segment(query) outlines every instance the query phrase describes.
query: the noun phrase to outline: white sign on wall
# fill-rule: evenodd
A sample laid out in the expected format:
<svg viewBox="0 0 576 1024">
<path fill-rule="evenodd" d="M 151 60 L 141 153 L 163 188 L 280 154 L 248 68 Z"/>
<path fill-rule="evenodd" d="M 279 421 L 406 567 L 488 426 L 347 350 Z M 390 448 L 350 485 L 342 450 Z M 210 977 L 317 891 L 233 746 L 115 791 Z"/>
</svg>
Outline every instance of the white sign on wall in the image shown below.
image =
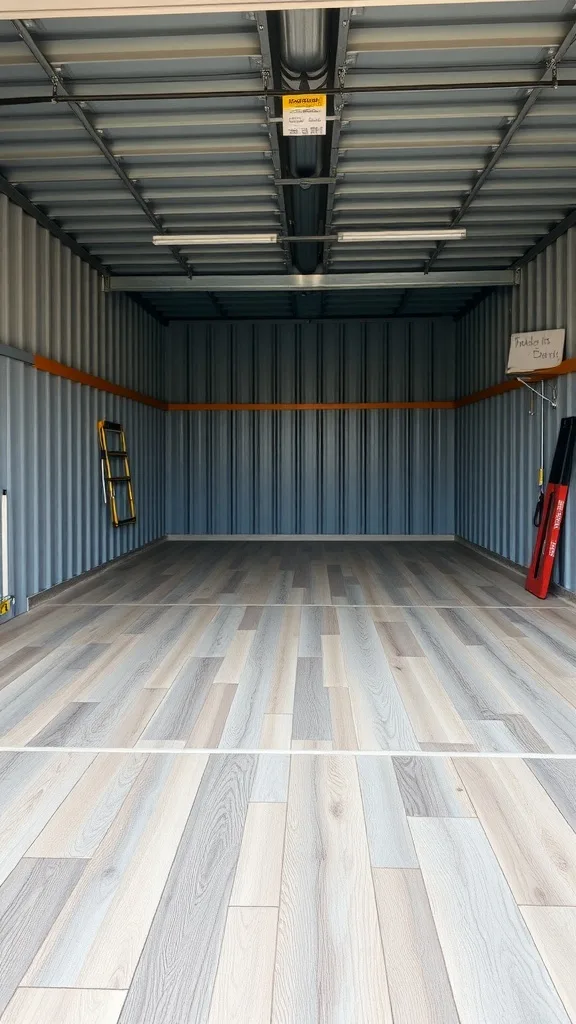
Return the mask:
<svg viewBox="0 0 576 1024">
<path fill-rule="evenodd" d="M 283 135 L 288 136 L 315 136 L 326 135 L 326 94 L 310 94 L 294 93 L 296 94 L 283 96 Z"/>
<path fill-rule="evenodd" d="M 546 331 L 536 331 L 512 334 L 507 369 L 507 374 L 521 374 L 532 373 L 559 365 L 563 359 L 565 339 L 565 329 L 553 329 Z"/>
</svg>

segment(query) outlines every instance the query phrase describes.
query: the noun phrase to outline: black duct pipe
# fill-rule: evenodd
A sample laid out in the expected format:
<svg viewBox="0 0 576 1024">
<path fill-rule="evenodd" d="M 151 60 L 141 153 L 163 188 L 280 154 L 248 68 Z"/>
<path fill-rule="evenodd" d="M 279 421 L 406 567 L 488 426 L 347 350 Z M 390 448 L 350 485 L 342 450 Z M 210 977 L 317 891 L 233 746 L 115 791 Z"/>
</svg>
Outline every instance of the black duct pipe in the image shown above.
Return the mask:
<svg viewBox="0 0 576 1024">
<path fill-rule="evenodd" d="M 279 15 L 279 32 L 281 56 L 282 85 L 291 91 L 316 92 L 325 88 L 328 76 L 328 11 L 323 9 L 281 11 Z M 292 190 L 289 201 L 291 209 L 293 231 L 296 236 L 316 236 L 322 233 L 321 214 L 324 189 L 305 187 Z M 313 178 L 321 175 L 323 167 L 323 139 L 316 137 L 288 139 L 286 148 L 289 172 L 293 178 Z M 315 272 L 319 266 L 320 252 L 319 245 L 311 241 L 294 246 L 292 258 L 298 272 L 307 274 Z"/>
</svg>

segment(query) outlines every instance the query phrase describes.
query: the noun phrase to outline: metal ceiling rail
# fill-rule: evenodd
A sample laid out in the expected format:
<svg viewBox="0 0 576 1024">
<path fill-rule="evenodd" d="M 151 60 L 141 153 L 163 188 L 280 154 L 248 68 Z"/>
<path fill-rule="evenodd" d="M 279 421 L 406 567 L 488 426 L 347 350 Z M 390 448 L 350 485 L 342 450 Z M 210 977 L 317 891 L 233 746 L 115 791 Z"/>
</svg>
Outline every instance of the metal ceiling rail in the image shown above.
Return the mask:
<svg viewBox="0 0 576 1024">
<path fill-rule="evenodd" d="M 459 287 L 503 287 L 515 284 L 516 276 L 512 270 L 470 271 L 438 272 L 427 275 L 423 273 L 365 273 L 268 275 L 197 275 L 193 278 L 178 276 L 116 276 L 108 278 L 104 284 L 108 291 L 134 292 L 181 292 L 198 291 L 223 292 L 244 291 L 255 292 L 278 291 L 317 291 L 337 289 L 363 289 Z"/>
<path fill-rule="evenodd" d="M 161 100 L 189 100 L 250 98 L 263 100 L 269 97 L 280 97 L 294 94 L 291 89 L 219 90 L 137 93 L 96 93 L 90 94 L 13 96 L 0 98 L 0 106 L 11 106 L 74 102 L 79 103 L 110 102 L 141 102 Z M 361 86 L 348 85 L 345 90 L 345 95 L 381 94 L 405 92 L 410 93 L 481 90 L 537 89 L 540 91 L 548 89 L 553 90 L 576 86 L 576 79 L 558 79 L 558 82 L 512 81 L 442 82 L 376 84 Z M 340 96 L 342 89 L 333 87 L 315 89 L 319 95 Z"/>
<path fill-rule="evenodd" d="M 351 14 L 350 8 L 343 8 L 337 12 L 338 22 L 334 69 L 334 86 L 341 89 L 340 97 L 334 99 L 334 109 L 335 119 L 332 124 L 330 146 L 330 154 L 328 171 L 329 181 L 326 197 L 326 203 L 324 221 L 324 227 L 327 237 L 331 231 L 336 187 L 340 140 L 342 127 L 343 113 L 345 102 L 344 90 L 346 75 L 348 69 L 347 52 Z M 330 256 L 330 241 L 327 240 L 323 247 L 322 264 L 326 269 Z"/>
<path fill-rule="evenodd" d="M 576 225 L 576 209 L 571 211 L 568 215 L 532 246 L 515 262 L 513 269 L 520 268 L 531 261 L 550 245 L 570 229 Z"/>
<path fill-rule="evenodd" d="M 511 142 L 545 88 L 555 88 L 559 83 L 557 77 L 557 66 L 576 40 L 576 22 L 575 20 L 551 59 L 549 65 L 538 83 L 530 87 L 530 91 L 516 116 L 509 126 L 499 144 L 489 158 L 485 166 L 450 222 L 450 227 L 458 225 L 482 188 L 486 180 L 507 150 Z M 444 248 L 446 243 L 439 242 L 424 269 L 427 274 Z"/>
<path fill-rule="evenodd" d="M 57 98 L 67 103 L 70 109 L 116 174 L 138 204 L 154 228 L 160 233 L 164 233 L 165 229 L 163 223 L 153 212 L 133 182 L 121 166 L 82 109 L 75 97 L 70 95 L 61 75 L 46 58 L 34 40 L 23 22 L 19 20 L 13 20 L 12 23 L 16 31 L 42 70 L 52 83 L 54 94 L 60 88 L 62 95 Z M 186 274 L 190 274 L 192 270 L 185 258 L 175 248 L 171 248 L 170 252 Z"/>
<path fill-rule="evenodd" d="M 286 204 L 286 199 L 283 189 L 283 169 L 280 146 L 280 135 L 277 121 L 274 117 L 273 103 L 268 96 L 267 88 L 263 96 L 264 102 L 264 116 L 269 138 L 270 154 L 274 170 L 274 181 L 284 237 L 289 234 L 289 228 Z M 274 86 L 274 68 L 270 40 L 268 17 L 266 11 L 256 13 L 256 23 L 261 55 L 261 73 L 265 87 L 269 84 Z M 287 269 L 292 270 L 292 255 L 288 245 L 283 245 Z"/>
</svg>

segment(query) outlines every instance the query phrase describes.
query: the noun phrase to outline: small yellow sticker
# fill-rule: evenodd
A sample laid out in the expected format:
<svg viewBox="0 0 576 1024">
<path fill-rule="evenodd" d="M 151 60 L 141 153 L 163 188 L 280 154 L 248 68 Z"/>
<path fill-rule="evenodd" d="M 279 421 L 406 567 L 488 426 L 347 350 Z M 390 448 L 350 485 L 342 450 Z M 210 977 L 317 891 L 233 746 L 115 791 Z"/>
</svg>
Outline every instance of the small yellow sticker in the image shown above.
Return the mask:
<svg viewBox="0 0 576 1024">
<path fill-rule="evenodd" d="M 293 95 L 287 95 L 283 96 L 283 112 L 306 109 L 315 110 L 326 110 L 326 103 L 327 97 L 323 94 L 295 94 Z"/>
</svg>

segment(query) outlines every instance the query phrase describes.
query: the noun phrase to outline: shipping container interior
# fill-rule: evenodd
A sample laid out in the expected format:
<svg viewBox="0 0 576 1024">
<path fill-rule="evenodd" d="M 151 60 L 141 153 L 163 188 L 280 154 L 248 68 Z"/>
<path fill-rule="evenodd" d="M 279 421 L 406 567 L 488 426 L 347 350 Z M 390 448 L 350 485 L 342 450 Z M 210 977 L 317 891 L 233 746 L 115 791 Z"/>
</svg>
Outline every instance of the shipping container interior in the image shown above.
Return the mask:
<svg viewBox="0 0 576 1024">
<path fill-rule="evenodd" d="M 576 998 L 567 949 L 576 949 L 576 486 L 544 507 L 545 540 L 535 568 L 536 504 L 543 497 L 562 425 L 576 417 L 576 13 L 567 0 L 430 0 L 316 8 L 285 0 L 243 12 L 233 0 L 146 11 L 133 0 L 113 11 L 84 0 L 80 10 L 7 9 L 0 0 L 0 240 L 0 904 L 17 931 L 31 927 L 29 950 L 11 952 L 4 982 L 0 940 L 0 1024 L 570 1024 L 576 1024 Z M 523 360 L 508 372 L 512 337 Z"/>
</svg>

